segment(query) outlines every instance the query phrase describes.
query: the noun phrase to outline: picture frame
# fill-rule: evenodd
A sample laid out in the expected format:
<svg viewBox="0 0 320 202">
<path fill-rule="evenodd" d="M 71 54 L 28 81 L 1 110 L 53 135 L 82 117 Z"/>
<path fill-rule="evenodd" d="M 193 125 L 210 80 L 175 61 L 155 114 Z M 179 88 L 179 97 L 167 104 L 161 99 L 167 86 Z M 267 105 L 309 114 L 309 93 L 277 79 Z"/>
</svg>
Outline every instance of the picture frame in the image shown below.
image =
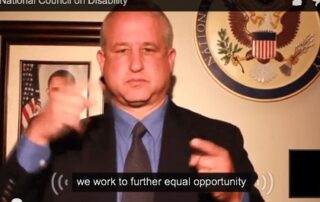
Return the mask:
<svg viewBox="0 0 320 202">
<path fill-rule="evenodd" d="M 29 61 L 40 62 L 49 61 L 48 64 L 60 63 L 77 62 L 82 63 L 87 62 L 96 67 L 95 60 L 95 53 L 99 46 L 99 38 L 101 22 L 60 22 L 38 21 L 0 21 L 0 98 L 0 124 L 1 128 L 0 139 L 0 154 L 2 163 L 20 136 L 19 118 L 20 102 L 19 96 L 21 96 L 19 88 L 21 76 L 19 70 L 22 61 Z M 99 78 L 99 72 L 93 71 L 92 75 L 90 69 L 90 77 Z M 90 57 L 87 56 L 90 51 Z"/>
<path fill-rule="evenodd" d="M 22 134 L 23 131 L 26 130 L 32 119 L 35 116 L 44 108 L 49 99 L 49 94 L 67 85 L 71 87 L 83 82 L 89 81 L 90 77 L 90 62 L 55 61 L 40 61 L 20 60 L 20 94 L 19 98 L 20 102 L 19 119 L 19 130 L 18 134 Z M 81 118 L 87 118 L 89 114 L 88 109 L 87 109 L 81 113 Z M 85 98 L 89 98 L 89 92 L 86 88 L 82 93 Z"/>
</svg>

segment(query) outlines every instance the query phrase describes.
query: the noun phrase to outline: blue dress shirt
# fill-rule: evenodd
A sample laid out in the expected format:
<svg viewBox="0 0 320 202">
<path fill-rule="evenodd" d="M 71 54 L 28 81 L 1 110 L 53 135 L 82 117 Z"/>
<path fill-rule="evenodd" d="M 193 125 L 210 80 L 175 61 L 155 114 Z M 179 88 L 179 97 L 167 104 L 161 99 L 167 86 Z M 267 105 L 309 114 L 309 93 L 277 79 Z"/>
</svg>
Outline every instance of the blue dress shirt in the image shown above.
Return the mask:
<svg viewBox="0 0 320 202">
<path fill-rule="evenodd" d="M 29 173 L 35 173 L 40 170 L 43 166 L 45 166 L 47 162 L 50 157 L 51 153 L 49 146 L 44 146 L 33 143 L 25 134 L 23 134 L 17 146 L 17 159 L 19 164 Z"/>
<path fill-rule="evenodd" d="M 142 140 L 149 156 L 152 172 L 158 172 L 158 167 L 160 155 L 162 134 L 163 129 L 163 125 L 165 113 L 167 106 L 167 99 L 160 107 L 151 113 L 142 120 L 137 119 L 128 113 L 119 108 L 114 105 L 112 105 L 113 112 L 115 123 L 116 142 L 117 164 L 117 171 L 121 173 L 123 170 L 127 154 L 131 146 L 132 138 L 132 131 L 137 122 L 141 121 L 147 130 L 146 134 L 143 136 Z"/>
</svg>

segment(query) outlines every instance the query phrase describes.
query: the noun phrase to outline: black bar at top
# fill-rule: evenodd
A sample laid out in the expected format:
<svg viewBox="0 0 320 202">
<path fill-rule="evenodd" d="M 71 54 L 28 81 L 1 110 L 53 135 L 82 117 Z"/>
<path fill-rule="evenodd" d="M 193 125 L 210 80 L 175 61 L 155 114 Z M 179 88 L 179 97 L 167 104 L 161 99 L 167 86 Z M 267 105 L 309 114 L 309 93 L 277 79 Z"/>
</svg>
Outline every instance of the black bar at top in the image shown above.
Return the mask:
<svg viewBox="0 0 320 202">
<path fill-rule="evenodd" d="M 319 11 L 320 3 L 316 7 L 314 2 L 310 0 L 302 0 L 301 6 L 293 6 L 292 4 L 293 0 L 216 0 L 155 0 L 154 2 L 164 11 Z M 113 10 L 115 6 L 118 6 L 127 8 L 130 3 L 131 5 L 132 0 L 0 0 L 0 11 L 108 11 Z M 135 7 L 126 9 L 129 11 L 146 10 L 143 8 L 133 8 Z M 143 0 L 135 0 L 133 2 L 140 2 Z"/>
</svg>

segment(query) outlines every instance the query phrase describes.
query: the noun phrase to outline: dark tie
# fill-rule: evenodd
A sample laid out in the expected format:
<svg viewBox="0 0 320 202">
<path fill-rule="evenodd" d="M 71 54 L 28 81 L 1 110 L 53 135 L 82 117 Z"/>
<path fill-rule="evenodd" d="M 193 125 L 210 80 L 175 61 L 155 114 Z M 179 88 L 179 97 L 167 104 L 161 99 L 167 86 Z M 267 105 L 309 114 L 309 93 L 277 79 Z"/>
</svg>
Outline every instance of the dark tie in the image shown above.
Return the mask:
<svg viewBox="0 0 320 202">
<path fill-rule="evenodd" d="M 124 172 L 129 173 L 148 173 L 152 172 L 149 158 L 145 147 L 142 141 L 142 138 L 145 134 L 147 130 L 141 122 L 138 122 L 135 126 L 132 131 L 132 143 L 125 162 L 124 168 Z M 149 192 L 124 192 L 122 196 L 122 202 L 152 202 L 153 200 L 153 193 Z"/>
</svg>

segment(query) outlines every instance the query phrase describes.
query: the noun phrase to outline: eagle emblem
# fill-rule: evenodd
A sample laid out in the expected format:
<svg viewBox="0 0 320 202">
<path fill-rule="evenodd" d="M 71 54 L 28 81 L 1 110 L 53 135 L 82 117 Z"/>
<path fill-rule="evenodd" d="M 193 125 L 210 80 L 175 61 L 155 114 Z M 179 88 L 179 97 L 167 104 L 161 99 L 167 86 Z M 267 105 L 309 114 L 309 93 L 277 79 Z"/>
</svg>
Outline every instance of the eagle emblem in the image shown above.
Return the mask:
<svg viewBox="0 0 320 202">
<path fill-rule="evenodd" d="M 243 61 L 256 60 L 257 62 L 254 68 L 250 71 L 250 75 L 257 81 L 262 83 L 271 81 L 276 77 L 277 73 L 272 65 L 269 64 L 270 60 L 275 60 L 281 64 L 283 64 L 278 67 L 285 76 L 290 76 L 293 66 L 298 63 L 300 56 L 308 52 L 309 49 L 314 46 L 314 34 L 308 34 L 300 43 L 296 45 L 295 50 L 289 55 L 284 55 L 280 50 L 292 43 L 292 42 L 296 36 L 300 25 L 300 11 L 276 11 L 272 12 L 238 11 L 234 11 L 235 9 L 240 7 L 238 4 L 226 1 L 233 11 L 230 10 L 228 20 L 232 33 L 240 45 L 248 47 L 249 51 L 242 55 L 239 53 L 242 49 L 237 43 L 229 58 L 225 56 L 224 60 L 228 63 L 231 59 L 233 66 L 240 66 L 243 73 L 245 72 L 242 63 Z M 228 41 L 224 38 L 226 35 L 226 30 L 222 28 L 218 33 L 220 37 L 218 44 L 220 48 L 220 54 L 226 55 L 225 46 Z"/>
<path fill-rule="evenodd" d="M 272 0 L 268 1 L 262 0 L 224 0 L 224 5 L 228 8 L 226 12 L 211 12 L 204 10 L 198 12 L 196 28 L 197 46 L 203 62 L 210 72 L 219 82 L 238 94 L 244 94 L 249 97 L 255 97 L 263 99 L 268 98 L 273 99 L 293 93 L 300 89 L 307 84 L 318 75 L 320 69 L 319 65 L 320 61 L 319 47 L 320 43 L 320 29 L 319 16 L 317 12 L 306 12 L 292 8 L 292 1 L 287 0 L 279 1 Z M 209 7 L 215 7 L 214 2 L 210 3 Z"/>
</svg>

